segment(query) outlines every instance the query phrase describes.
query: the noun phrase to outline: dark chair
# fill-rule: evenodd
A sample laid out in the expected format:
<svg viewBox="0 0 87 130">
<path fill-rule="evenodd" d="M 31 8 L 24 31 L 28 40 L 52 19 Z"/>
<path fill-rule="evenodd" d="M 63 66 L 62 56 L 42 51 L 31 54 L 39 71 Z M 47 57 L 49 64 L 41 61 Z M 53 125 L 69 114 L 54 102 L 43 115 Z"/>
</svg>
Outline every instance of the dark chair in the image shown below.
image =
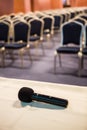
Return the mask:
<svg viewBox="0 0 87 130">
<path fill-rule="evenodd" d="M 77 17 L 73 20 L 81 23 L 84 25 L 86 24 L 86 20 L 80 17 Z"/>
<path fill-rule="evenodd" d="M 5 49 L 4 45 L 6 45 L 4 43 L 0 41 L 0 48 L 1 60 L 1 66 L 4 67 L 4 61 Z"/>
<path fill-rule="evenodd" d="M 53 36 L 54 32 L 53 28 L 54 24 L 54 18 L 53 17 L 48 15 L 44 15 L 41 19 L 43 20 L 44 24 L 43 32 L 44 40 L 48 41 L 51 40 L 52 42 L 52 39 L 54 44 Z"/>
<path fill-rule="evenodd" d="M 87 14 L 85 14 L 83 15 L 79 16 L 87 21 Z"/>
<path fill-rule="evenodd" d="M 60 30 L 62 23 L 62 16 L 59 14 L 55 13 L 51 15 L 54 17 L 54 26 L 53 27 L 54 33 L 58 32 Z"/>
<path fill-rule="evenodd" d="M 75 18 L 75 13 L 72 9 L 72 11 L 70 11 L 70 19 L 71 19 Z"/>
<path fill-rule="evenodd" d="M 44 24 L 43 21 L 38 18 L 36 18 L 36 17 L 32 19 L 27 22 L 29 23 L 31 27 L 30 32 L 29 43 L 34 45 L 36 48 L 40 45 L 41 45 L 43 53 L 44 55 L 43 41 L 43 28 Z"/>
<path fill-rule="evenodd" d="M 70 20 L 70 14 L 67 10 L 65 13 L 66 17 L 66 22 Z"/>
<path fill-rule="evenodd" d="M 5 52 L 5 45 L 8 41 L 9 37 L 8 38 L 9 34 L 10 27 L 8 23 L 2 20 L 0 22 L 0 52 L 2 56 L 1 55 L 2 64 L 1 62 L 2 66 L 4 66 L 4 62 Z"/>
<path fill-rule="evenodd" d="M 84 43 L 82 44 L 82 48 L 79 52 L 78 54 L 79 58 L 79 76 L 81 76 L 81 72 L 84 68 L 84 64 L 85 56 L 87 56 L 87 23 L 84 28 Z"/>
<path fill-rule="evenodd" d="M 70 54 L 68 55 L 73 54 L 78 55 L 78 53 L 80 49 L 82 43 L 83 33 L 83 25 L 82 24 L 75 21 L 71 22 L 69 22 L 67 23 L 62 26 L 61 37 L 61 42 L 60 46 L 56 49 L 54 56 L 54 70 L 56 73 L 56 59 L 58 54 L 59 58 L 59 63 L 61 67 L 61 54 Z"/>
<path fill-rule="evenodd" d="M 8 18 L 8 15 L 3 15 L 1 16 L 0 17 L 0 21 Z"/>
<path fill-rule="evenodd" d="M 29 14 L 26 14 L 22 17 L 27 21 L 25 22 L 29 22 L 32 18 L 33 19 L 38 17 L 34 15 L 36 14 L 32 14 L 28 13 Z"/>
<path fill-rule="evenodd" d="M 67 17 L 65 13 L 61 13 L 62 19 L 62 24 L 63 24 L 67 21 Z"/>
<path fill-rule="evenodd" d="M 26 48 L 28 48 L 30 58 L 31 60 L 31 57 L 28 43 L 29 35 L 30 27 L 28 23 L 27 25 L 27 23 L 23 21 L 20 21 L 13 24 L 13 39 L 12 37 L 11 41 L 7 42 L 9 43 L 5 45 L 6 52 L 7 50 L 8 52 L 11 56 L 14 61 L 14 51 L 18 52 L 19 55 L 21 60 L 21 65 L 23 68 L 23 55 Z"/>
</svg>

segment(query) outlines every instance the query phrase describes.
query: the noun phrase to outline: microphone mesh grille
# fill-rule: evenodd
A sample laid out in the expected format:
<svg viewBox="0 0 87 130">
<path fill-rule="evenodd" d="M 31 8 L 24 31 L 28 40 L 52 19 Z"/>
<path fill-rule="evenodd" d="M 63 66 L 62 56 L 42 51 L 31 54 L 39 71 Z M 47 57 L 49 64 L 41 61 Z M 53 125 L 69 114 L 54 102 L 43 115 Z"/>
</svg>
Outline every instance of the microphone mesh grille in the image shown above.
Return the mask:
<svg viewBox="0 0 87 130">
<path fill-rule="evenodd" d="M 31 102 L 32 100 L 32 96 L 34 92 L 33 89 L 25 87 L 24 87 L 20 89 L 18 93 L 18 97 L 20 101 L 21 100 L 23 102 Z"/>
</svg>

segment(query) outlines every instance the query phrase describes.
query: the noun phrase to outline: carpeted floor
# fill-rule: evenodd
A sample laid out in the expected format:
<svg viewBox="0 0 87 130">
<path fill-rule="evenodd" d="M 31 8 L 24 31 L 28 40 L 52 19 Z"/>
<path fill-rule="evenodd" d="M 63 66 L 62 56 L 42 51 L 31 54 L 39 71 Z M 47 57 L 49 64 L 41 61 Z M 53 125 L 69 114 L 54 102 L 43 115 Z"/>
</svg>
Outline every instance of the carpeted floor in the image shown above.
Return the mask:
<svg viewBox="0 0 87 130">
<path fill-rule="evenodd" d="M 15 78 L 19 79 L 23 79 L 39 81 L 49 82 L 58 83 L 74 85 L 85 86 L 87 86 L 87 59 L 85 56 L 85 60 L 84 69 L 81 77 L 78 77 L 77 73 L 78 69 L 78 57 L 75 55 L 62 55 L 62 67 L 59 67 L 58 61 L 57 64 L 57 72 L 55 75 L 54 72 L 53 66 L 54 60 L 54 50 L 59 46 L 60 40 L 60 34 L 56 34 L 58 35 L 55 35 L 54 42 L 53 41 L 45 42 L 44 40 L 44 44 L 43 42 L 45 54 L 43 56 L 42 50 L 40 45 L 37 51 L 33 46 L 31 49 L 30 49 L 33 61 L 31 65 L 31 62 L 29 60 L 28 55 L 25 55 L 24 58 L 24 68 L 21 68 L 20 65 L 20 58 L 16 59 L 14 63 L 11 63 L 11 61 L 8 56 L 7 58 L 6 56 L 5 61 L 6 67 L 2 68 L 1 66 L 0 69 L 0 77 Z"/>
</svg>

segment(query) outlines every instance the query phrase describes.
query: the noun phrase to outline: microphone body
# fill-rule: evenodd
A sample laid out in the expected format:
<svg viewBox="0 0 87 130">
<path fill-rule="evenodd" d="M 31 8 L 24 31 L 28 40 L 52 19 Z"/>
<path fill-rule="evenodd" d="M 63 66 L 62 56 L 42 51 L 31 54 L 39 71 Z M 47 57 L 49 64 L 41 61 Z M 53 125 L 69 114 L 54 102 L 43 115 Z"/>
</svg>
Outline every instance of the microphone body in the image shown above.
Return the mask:
<svg viewBox="0 0 87 130">
<path fill-rule="evenodd" d="M 45 95 L 34 93 L 32 96 L 32 100 L 34 100 L 42 102 L 49 103 L 54 105 L 58 105 L 61 106 L 66 107 L 68 103 L 67 100 L 63 99 L 50 96 L 46 95 Z"/>
<path fill-rule="evenodd" d="M 46 95 L 34 93 L 34 91 L 30 88 L 24 87 L 20 89 L 18 95 L 19 100 L 23 101 L 24 102 L 32 102 L 30 101 L 34 100 L 47 103 L 60 106 L 65 107 L 67 107 L 68 103 L 68 100 L 54 97 Z"/>
</svg>

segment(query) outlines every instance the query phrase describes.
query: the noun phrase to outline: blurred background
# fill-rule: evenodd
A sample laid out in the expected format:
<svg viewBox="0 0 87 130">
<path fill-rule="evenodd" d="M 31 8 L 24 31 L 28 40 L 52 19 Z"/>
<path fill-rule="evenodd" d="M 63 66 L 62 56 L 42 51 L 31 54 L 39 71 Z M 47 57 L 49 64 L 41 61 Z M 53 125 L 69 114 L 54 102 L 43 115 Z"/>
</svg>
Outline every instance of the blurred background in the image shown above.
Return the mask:
<svg viewBox="0 0 87 130">
<path fill-rule="evenodd" d="M 51 9 L 55 9 L 69 7 L 76 7 L 87 6 L 87 0 L 0 0 L 0 15 L 12 13 L 13 11 L 13 13 L 22 12 L 27 13 L 25 12 L 34 11 L 40 10 L 39 11 Z"/>
</svg>

